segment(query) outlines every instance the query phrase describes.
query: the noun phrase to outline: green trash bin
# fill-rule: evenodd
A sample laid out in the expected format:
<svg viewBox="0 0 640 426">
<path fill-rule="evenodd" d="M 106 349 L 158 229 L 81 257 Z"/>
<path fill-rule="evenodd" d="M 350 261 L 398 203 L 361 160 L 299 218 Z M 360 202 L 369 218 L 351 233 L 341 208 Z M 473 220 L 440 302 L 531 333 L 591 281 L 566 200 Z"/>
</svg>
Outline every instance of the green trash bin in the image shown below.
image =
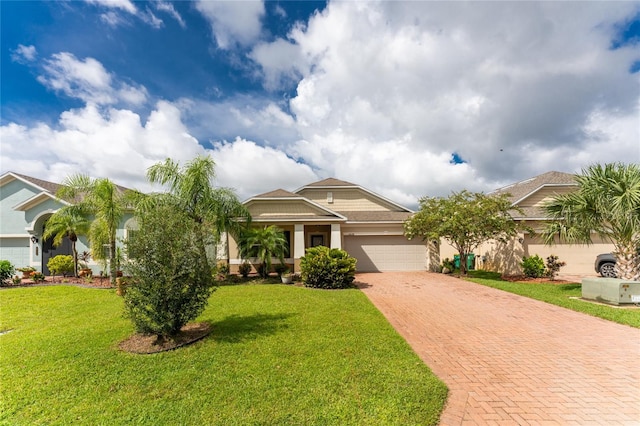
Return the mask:
<svg viewBox="0 0 640 426">
<path fill-rule="evenodd" d="M 475 268 L 475 254 L 471 253 L 467 255 L 467 263 L 466 261 L 467 270 L 474 270 Z M 460 256 L 458 255 L 454 255 L 454 265 L 456 269 L 460 269 Z"/>
</svg>

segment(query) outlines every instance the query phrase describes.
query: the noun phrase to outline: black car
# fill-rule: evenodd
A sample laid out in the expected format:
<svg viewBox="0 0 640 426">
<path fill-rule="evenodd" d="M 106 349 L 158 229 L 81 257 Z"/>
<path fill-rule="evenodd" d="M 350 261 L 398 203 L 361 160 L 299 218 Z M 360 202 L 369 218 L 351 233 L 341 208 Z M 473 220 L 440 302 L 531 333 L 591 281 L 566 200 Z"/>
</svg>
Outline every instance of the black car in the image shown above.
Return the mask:
<svg viewBox="0 0 640 426">
<path fill-rule="evenodd" d="M 607 277 L 614 278 L 616 277 L 615 267 L 616 263 L 616 257 L 611 253 L 606 253 L 598 255 L 595 261 L 595 271 L 603 277 Z"/>
</svg>

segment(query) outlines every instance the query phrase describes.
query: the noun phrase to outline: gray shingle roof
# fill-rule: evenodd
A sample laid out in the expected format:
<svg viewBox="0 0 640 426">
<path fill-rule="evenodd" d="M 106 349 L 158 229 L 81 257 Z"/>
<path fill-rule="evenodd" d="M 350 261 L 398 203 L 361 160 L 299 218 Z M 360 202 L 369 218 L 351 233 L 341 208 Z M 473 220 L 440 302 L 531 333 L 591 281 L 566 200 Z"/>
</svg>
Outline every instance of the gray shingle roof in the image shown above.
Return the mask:
<svg viewBox="0 0 640 426">
<path fill-rule="evenodd" d="M 26 181 L 30 182 L 39 187 L 52 194 L 55 194 L 62 185 L 55 183 L 35 178 L 25 175 L 13 172 L 12 173 L 16 176 L 18 176 Z"/>
<path fill-rule="evenodd" d="M 413 214 L 409 212 L 389 211 L 339 211 L 340 214 L 347 217 L 348 221 L 359 222 L 402 222 L 409 218 Z"/>
<path fill-rule="evenodd" d="M 510 199 L 515 202 L 532 193 L 544 185 L 576 185 L 574 177 L 576 175 L 555 171 L 551 171 L 535 177 L 500 188 L 489 194 L 496 195 L 507 193 L 511 194 Z"/>
<path fill-rule="evenodd" d="M 333 178 L 328 178 L 323 180 L 305 185 L 305 187 L 325 187 L 329 186 L 333 187 L 338 186 L 349 186 L 354 187 L 359 186 L 352 183 L 337 179 Z"/>
<path fill-rule="evenodd" d="M 251 198 L 283 198 L 287 197 L 296 198 L 300 198 L 300 195 L 287 191 L 283 189 L 277 189 L 272 191 L 257 195 Z"/>
</svg>

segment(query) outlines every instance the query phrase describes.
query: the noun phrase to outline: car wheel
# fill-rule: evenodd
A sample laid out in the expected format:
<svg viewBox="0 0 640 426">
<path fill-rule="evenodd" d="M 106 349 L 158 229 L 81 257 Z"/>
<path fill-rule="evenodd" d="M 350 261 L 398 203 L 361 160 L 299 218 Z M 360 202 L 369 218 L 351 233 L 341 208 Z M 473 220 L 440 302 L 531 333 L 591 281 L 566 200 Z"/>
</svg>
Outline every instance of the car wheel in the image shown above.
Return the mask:
<svg viewBox="0 0 640 426">
<path fill-rule="evenodd" d="M 603 263 L 600 267 L 600 273 L 602 277 L 616 278 L 615 265 L 615 263 L 607 262 L 608 263 Z"/>
</svg>

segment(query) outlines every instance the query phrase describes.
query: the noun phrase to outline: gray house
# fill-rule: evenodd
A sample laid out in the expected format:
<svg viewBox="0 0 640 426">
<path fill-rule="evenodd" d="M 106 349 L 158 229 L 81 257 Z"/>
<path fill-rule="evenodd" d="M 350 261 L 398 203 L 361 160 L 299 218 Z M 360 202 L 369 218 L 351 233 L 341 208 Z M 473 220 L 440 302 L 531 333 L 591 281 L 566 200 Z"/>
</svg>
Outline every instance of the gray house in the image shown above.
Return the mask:
<svg viewBox="0 0 640 426">
<path fill-rule="evenodd" d="M 16 268 L 30 266 L 48 276 L 47 262 L 51 257 L 61 254 L 71 254 L 70 242 L 65 238 L 60 246 L 54 248 L 51 239 L 45 240 L 42 237 L 47 221 L 52 214 L 68 203 L 54 196 L 61 185 L 13 172 L 8 172 L 0 176 L 0 259 L 10 261 Z M 121 223 L 117 232 L 119 238 L 125 238 L 127 226 L 133 223 L 132 214 L 126 214 Z M 86 236 L 80 236 L 76 244 L 77 252 L 90 251 L 90 247 Z M 101 267 L 95 262 L 90 262 L 89 266 L 97 273 Z"/>
</svg>

